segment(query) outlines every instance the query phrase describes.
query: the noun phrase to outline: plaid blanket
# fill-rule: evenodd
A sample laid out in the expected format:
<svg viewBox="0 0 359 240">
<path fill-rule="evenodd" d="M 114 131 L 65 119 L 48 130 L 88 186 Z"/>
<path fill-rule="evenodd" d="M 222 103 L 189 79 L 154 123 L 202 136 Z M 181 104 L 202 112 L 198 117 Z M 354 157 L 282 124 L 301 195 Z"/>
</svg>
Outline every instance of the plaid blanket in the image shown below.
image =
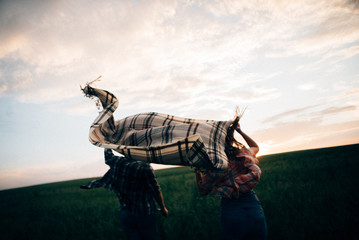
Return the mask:
<svg viewBox="0 0 359 240">
<path fill-rule="evenodd" d="M 191 166 L 206 169 L 226 169 L 228 164 L 228 159 L 225 153 L 225 147 L 227 131 L 233 121 L 198 120 L 178 117 L 166 114 L 151 112 L 138 114 L 114 121 L 113 113 L 118 106 L 118 100 L 113 94 L 107 91 L 86 86 L 83 90 L 87 97 L 97 97 L 101 102 L 103 110 L 94 121 L 90 127 L 89 138 L 90 142 L 99 147 L 112 149 L 125 156 L 132 159 L 152 163 L 175 165 Z"/>
</svg>

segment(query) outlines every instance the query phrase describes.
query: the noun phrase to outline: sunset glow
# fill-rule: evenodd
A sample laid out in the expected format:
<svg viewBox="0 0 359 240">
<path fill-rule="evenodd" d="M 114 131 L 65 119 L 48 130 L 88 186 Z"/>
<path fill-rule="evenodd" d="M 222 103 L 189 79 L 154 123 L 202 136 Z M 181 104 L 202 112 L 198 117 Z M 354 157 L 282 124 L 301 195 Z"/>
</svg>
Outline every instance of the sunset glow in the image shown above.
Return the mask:
<svg viewBox="0 0 359 240">
<path fill-rule="evenodd" d="M 107 168 L 103 160 L 103 150 L 90 144 L 88 140 L 88 129 L 98 113 L 94 102 L 83 96 L 80 87 L 101 75 L 103 79 L 94 86 L 108 90 L 115 94 L 120 103 L 114 117 L 121 118 L 131 114 L 152 111 L 166 113 L 183 117 L 203 119 L 228 120 L 233 118 L 236 107 L 247 109 L 240 123 L 243 130 L 256 140 L 261 148 L 260 155 L 298 150 L 359 143 L 359 2 L 349 0 L 257 1 L 220 0 L 216 1 L 177 1 L 171 0 L 155 1 L 111 0 L 107 1 L 61 0 L 47 1 L 6 0 L 0 2 L 0 104 L 1 108 L 0 123 L 1 138 L 0 189 L 24 186 L 42 183 L 103 175 Z"/>
</svg>

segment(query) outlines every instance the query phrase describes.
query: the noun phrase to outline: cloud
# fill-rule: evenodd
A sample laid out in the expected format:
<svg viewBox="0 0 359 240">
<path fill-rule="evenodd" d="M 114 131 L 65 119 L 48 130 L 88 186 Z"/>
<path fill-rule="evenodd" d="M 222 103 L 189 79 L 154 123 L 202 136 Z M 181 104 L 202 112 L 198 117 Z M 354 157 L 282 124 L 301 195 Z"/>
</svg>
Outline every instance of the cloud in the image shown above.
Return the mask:
<svg viewBox="0 0 359 240">
<path fill-rule="evenodd" d="M 298 89 L 305 91 L 307 91 L 312 90 L 316 88 L 316 85 L 312 83 L 305 83 L 300 85 L 299 84 Z"/>
<path fill-rule="evenodd" d="M 306 56 L 313 57 L 322 55 L 336 49 L 340 49 L 346 45 L 357 43 L 359 35 L 358 24 L 358 9 L 349 6 L 348 1 L 312 1 L 283 2 L 277 1 L 267 2 L 267 8 L 264 12 L 268 19 L 262 17 L 263 21 L 268 21 L 269 24 L 263 23 L 262 26 L 268 28 L 265 30 L 273 33 L 271 34 L 265 34 L 264 37 L 270 37 L 266 40 L 271 40 L 265 48 L 266 56 L 280 58 L 287 56 Z"/>
<path fill-rule="evenodd" d="M 0 25 L 2 30 L 0 36 L 2 40 L 2 44 L 0 48 L 0 57 L 12 54 L 16 55 L 18 51 L 25 51 L 20 55 L 25 56 L 24 52 L 28 51 L 30 40 L 40 38 L 43 36 L 36 36 L 36 31 L 34 32 L 41 24 L 47 24 L 47 22 L 42 22 L 50 19 L 52 15 L 63 1 L 59 0 L 44 2 L 40 0 L 35 0 L 30 2 L 25 0 L 6 0 L 0 2 L 1 7 L 0 10 Z"/>
<path fill-rule="evenodd" d="M 98 87 L 110 90 L 118 97 L 121 104 L 121 114 L 133 111 L 159 111 L 200 118 L 214 118 L 227 119 L 232 116 L 235 105 L 255 104 L 280 99 L 284 94 L 277 84 L 273 84 L 273 78 L 278 79 L 285 70 L 261 73 L 261 69 L 250 72 L 245 71 L 246 66 L 261 58 L 283 58 L 294 55 L 319 56 L 319 60 L 311 61 L 301 69 L 321 68 L 329 61 L 334 64 L 352 57 L 358 47 L 345 45 L 358 40 L 355 21 L 357 8 L 344 1 L 318 1 L 292 2 L 264 1 L 260 4 L 241 1 L 185 2 L 171 1 L 52 1 L 46 4 L 41 1 L 35 1 L 30 4 L 25 1 L 4 1 L 0 21 L 4 43 L 0 49 L 0 96 L 15 96 L 21 102 L 48 103 L 58 104 L 63 100 L 69 105 L 60 107 L 70 114 L 87 115 L 96 108 L 91 101 L 77 101 L 82 94 L 79 90 L 79 85 L 91 81 L 101 74 L 103 78 Z M 297 114 L 309 112 L 309 108 L 295 113 L 290 111 L 265 119 L 266 123 L 289 119 Z M 299 84 L 301 90 L 316 90 L 317 83 Z M 336 21 L 330 21 L 332 15 Z"/>
<path fill-rule="evenodd" d="M 358 107 L 354 105 L 335 106 L 333 103 L 328 105 L 322 104 L 311 105 L 282 112 L 271 116 L 262 121 L 267 127 L 260 130 L 256 130 L 253 135 L 255 139 L 264 146 L 264 154 L 268 152 L 284 152 L 290 150 L 295 150 L 350 144 L 359 141 L 359 128 L 356 111 Z"/>
<path fill-rule="evenodd" d="M 352 111 L 357 109 L 357 106 L 353 106 L 354 105 L 350 106 L 336 107 L 330 107 L 325 109 L 315 113 L 317 114 L 315 115 L 322 116 L 330 114 L 334 114 L 348 111 Z"/>
<path fill-rule="evenodd" d="M 312 63 L 299 66 L 296 69 L 296 71 L 313 71 L 322 69 L 326 69 L 328 71 L 333 71 L 337 70 L 341 68 L 340 63 L 341 62 L 346 60 L 354 56 L 359 54 L 359 45 L 355 45 L 353 46 L 339 49 L 335 49 L 322 55 L 320 59 L 320 60 L 312 62 Z M 326 66 L 331 66 L 330 68 L 326 68 Z"/>
<path fill-rule="evenodd" d="M 257 140 L 260 145 L 262 144 L 265 146 L 265 150 L 272 153 L 317 148 L 350 144 L 359 142 L 359 121 L 356 120 L 338 123 L 323 125 L 321 119 L 313 119 L 309 120 L 300 120 L 288 122 L 277 122 L 269 128 L 256 131 L 253 134 L 253 138 Z M 261 154 L 265 154 L 262 151 Z"/>
<path fill-rule="evenodd" d="M 120 107 L 114 114 L 121 117 L 144 111 L 158 111 L 186 117 L 222 120 L 231 119 L 236 105 L 247 106 L 256 113 L 252 119 L 249 113 L 244 120 L 249 122 L 248 127 L 256 129 L 256 136 L 269 151 L 275 151 L 298 148 L 301 142 L 305 147 L 317 140 L 323 143 L 334 144 L 334 139 L 356 141 L 357 130 L 347 121 L 358 119 L 358 74 L 354 67 L 359 50 L 358 5 L 356 1 L 333 0 L 275 1 L 177 1 L 173 0 L 147 1 L 118 0 L 98 1 L 85 0 L 73 1 L 63 0 L 45 1 L 8 0 L 0 2 L 0 98 L 9 99 L 26 107 L 26 103 L 36 103 L 35 108 L 47 109 L 41 115 L 25 117 L 35 122 L 40 118 L 50 119 L 54 116 L 68 117 L 69 122 L 86 119 L 87 125 L 98 113 L 93 101 L 84 99 L 79 87 L 101 75 L 103 80 L 94 86 L 112 91 L 119 99 Z M 40 168 L 22 170 L 18 176 L 22 174 L 32 179 L 31 171 L 41 174 Z M 35 132 L 39 135 L 48 136 L 48 132 Z M 72 171 L 60 166 L 62 172 Z M 320 130 L 328 138 L 320 137 Z M 48 170 L 53 172 L 53 166 L 47 166 Z M 73 116 L 60 115 L 65 113 Z"/>
<path fill-rule="evenodd" d="M 359 88 L 355 88 L 346 82 L 340 82 L 334 86 L 335 89 L 344 91 L 342 93 L 338 95 L 331 96 L 327 99 L 330 101 L 341 99 L 355 98 L 359 100 L 358 98 L 359 94 Z"/>
<path fill-rule="evenodd" d="M 129 89 L 128 93 L 133 93 L 134 86 L 143 92 L 147 88 L 160 92 L 164 86 L 181 86 L 181 93 L 187 95 L 191 88 L 186 88 L 186 82 L 194 83 L 193 78 L 200 83 L 199 87 L 207 87 L 202 82 L 222 81 L 222 88 L 230 88 L 229 80 L 223 83 L 223 79 L 238 79 L 238 72 L 256 58 L 255 50 L 263 49 L 268 53 L 276 53 L 280 57 L 297 54 L 311 54 L 316 51 L 322 52 L 358 39 L 357 30 L 354 23 L 356 18 L 353 14 L 356 10 L 352 5 L 337 1 L 333 3 L 324 1 L 308 2 L 302 4 L 295 2 L 285 3 L 264 1 L 262 4 L 233 1 L 224 1 L 208 3 L 179 3 L 175 1 L 108 1 L 104 2 L 90 1 L 53 1 L 49 2 L 37 1 L 3 1 L 0 20 L 3 43 L 0 52 L 3 63 L 0 85 L 3 94 L 18 95 L 22 101 L 45 102 L 71 98 L 78 94 L 75 86 L 102 75 L 108 80 L 105 86 L 111 86 L 118 89 Z M 16 63 L 16 69 L 3 66 Z M 343 57 L 350 56 L 344 53 L 337 53 Z M 169 87 L 167 91 L 171 92 L 174 88 Z M 330 20 L 334 14 L 335 20 Z M 298 39 L 298 34 L 304 37 Z"/>
<path fill-rule="evenodd" d="M 305 112 L 308 110 L 313 108 L 317 106 L 318 105 L 314 105 L 312 106 L 308 106 L 287 111 L 277 114 L 265 119 L 261 122 L 266 123 L 276 122 L 283 119 L 284 118 L 296 116 Z"/>
<path fill-rule="evenodd" d="M 87 2 L 83 6 L 80 1 L 75 2 L 65 1 L 54 2 L 51 6 L 36 1 L 31 3 L 30 11 L 22 11 L 30 6 L 24 1 L 15 1 L 10 3 L 5 1 L 3 14 L 1 20 L 4 38 L 13 44 L 16 33 L 12 30 L 25 34 L 24 43 L 16 49 L 8 48 L 3 51 L 1 55 L 16 61 L 20 60 L 25 63 L 22 69 L 33 69 L 33 76 L 41 87 L 45 85 L 51 85 L 55 89 L 67 88 L 74 79 L 78 78 L 77 82 L 84 81 L 98 75 L 98 71 L 103 71 L 109 68 L 116 73 L 120 65 L 128 73 L 139 72 L 130 65 L 137 59 L 132 57 L 138 54 L 141 65 L 141 56 L 136 49 L 136 45 L 146 43 L 146 35 L 154 31 L 152 21 L 157 22 L 157 15 L 161 18 L 165 13 L 151 15 L 153 10 L 160 12 L 162 8 L 158 9 L 150 4 L 143 7 L 138 7 L 130 2 L 121 2 L 117 6 L 115 2 L 109 2 L 107 6 L 100 5 L 96 7 L 97 2 Z M 20 91 L 24 99 L 39 101 L 41 95 L 35 87 L 32 94 L 25 94 Z M 9 85 L 16 80 L 11 69 L 6 72 L 9 76 L 2 80 L 3 85 Z M 88 69 L 90 74 L 83 76 L 79 76 Z M 133 9 L 137 14 L 129 14 Z M 17 90 L 16 86 L 12 86 L 12 90 Z M 92 71 L 94 65 L 98 66 Z M 12 19 L 16 19 L 14 24 Z M 143 46 L 141 50 L 147 47 Z"/>
<path fill-rule="evenodd" d="M 273 115 L 263 120 L 262 123 L 281 123 L 286 122 L 285 119 L 286 121 L 290 122 L 292 121 L 287 119 L 322 119 L 327 117 L 328 116 L 350 111 L 353 111 L 357 109 L 357 106 L 353 105 L 350 105 L 338 107 L 334 106 L 328 107 L 323 109 L 324 106 L 319 104 L 315 104 L 317 105 L 312 105 L 294 109 L 282 112 L 278 114 Z M 321 108 L 321 109 L 313 111 L 308 111 L 316 108 Z"/>
</svg>

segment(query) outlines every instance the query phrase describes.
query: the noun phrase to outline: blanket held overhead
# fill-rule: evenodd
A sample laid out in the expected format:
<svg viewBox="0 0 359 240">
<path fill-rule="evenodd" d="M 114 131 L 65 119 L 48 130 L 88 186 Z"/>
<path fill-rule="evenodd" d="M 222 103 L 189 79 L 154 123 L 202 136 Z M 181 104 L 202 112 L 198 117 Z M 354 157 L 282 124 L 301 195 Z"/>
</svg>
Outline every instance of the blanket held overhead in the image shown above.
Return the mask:
<svg viewBox="0 0 359 240">
<path fill-rule="evenodd" d="M 153 163 L 172 165 L 178 165 L 198 167 L 204 169 L 225 169 L 228 163 L 228 159 L 225 153 L 225 146 L 227 130 L 231 125 L 233 121 L 194 120 L 196 119 L 183 118 L 170 115 L 152 112 L 138 114 L 115 121 L 113 117 L 114 112 L 118 106 L 118 100 L 113 94 L 108 91 L 90 87 L 88 84 L 83 90 L 86 96 L 91 97 L 97 97 L 101 102 L 103 109 L 91 125 L 89 133 L 89 139 L 91 143 L 99 147 L 112 149 L 125 156 L 131 159 Z"/>
</svg>

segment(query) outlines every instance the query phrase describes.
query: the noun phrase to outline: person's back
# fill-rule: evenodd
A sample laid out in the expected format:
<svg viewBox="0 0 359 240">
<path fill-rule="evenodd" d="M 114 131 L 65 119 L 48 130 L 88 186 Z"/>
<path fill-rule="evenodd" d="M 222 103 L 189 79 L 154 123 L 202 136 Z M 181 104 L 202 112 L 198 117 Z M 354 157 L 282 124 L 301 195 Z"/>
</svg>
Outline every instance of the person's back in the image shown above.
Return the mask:
<svg viewBox="0 0 359 240">
<path fill-rule="evenodd" d="M 146 163 L 138 161 L 134 161 L 125 157 L 114 156 L 111 150 L 105 150 L 105 161 L 110 165 L 111 177 L 111 186 L 118 196 L 121 204 L 121 208 L 124 208 L 134 214 L 141 215 L 150 215 L 157 212 L 157 208 L 154 197 L 155 194 L 160 194 L 160 188 L 156 180 L 152 167 Z"/>
<path fill-rule="evenodd" d="M 124 233 L 128 239 L 149 239 L 153 240 L 157 238 L 157 228 L 156 214 L 158 211 L 156 201 L 160 207 L 161 214 L 166 217 L 168 212 L 165 206 L 159 184 L 157 183 L 154 171 L 150 165 L 146 163 L 132 160 L 122 156 L 115 156 L 110 149 L 105 149 L 105 163 L 111 167 L 104 176 L 98 180 L 94 180 L 83 186 L 80 188 L 89 189 L 103 187 L 115 192 L 119 199 L 120 205 L 120 219 Z"/>
</svg>

